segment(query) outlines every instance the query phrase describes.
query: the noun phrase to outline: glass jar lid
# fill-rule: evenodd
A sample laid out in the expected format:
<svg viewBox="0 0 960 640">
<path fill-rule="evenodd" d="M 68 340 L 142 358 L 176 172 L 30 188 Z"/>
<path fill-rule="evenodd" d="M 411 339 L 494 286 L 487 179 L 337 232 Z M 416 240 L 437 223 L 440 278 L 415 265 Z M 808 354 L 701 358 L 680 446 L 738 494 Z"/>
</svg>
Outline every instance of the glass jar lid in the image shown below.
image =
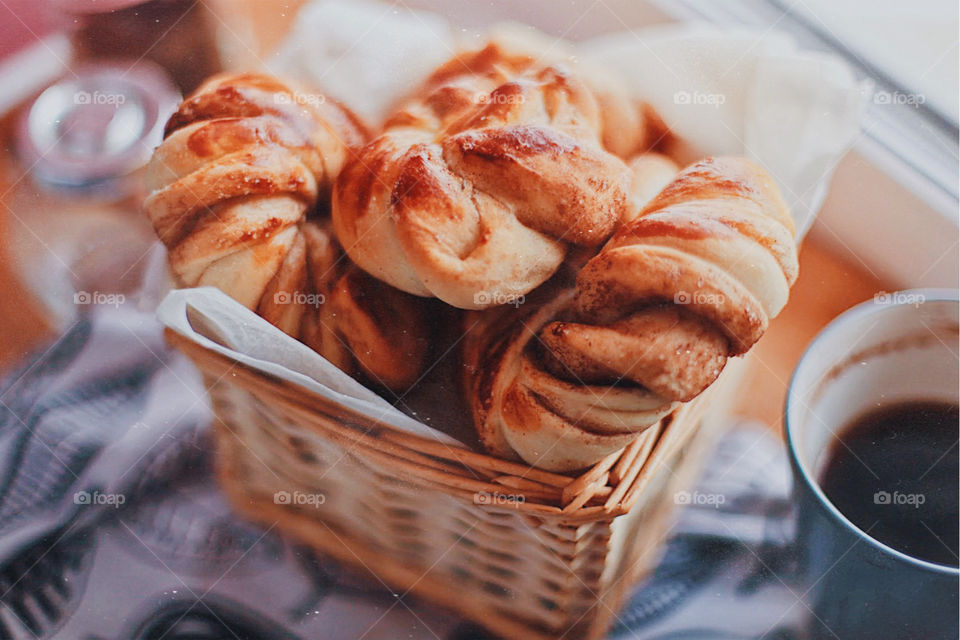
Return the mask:
<svg viewBox="0 0 960 640">
<path fill-rule="evenodd" d="M 84 65 L 43 91 L 25 111 L 18 130 L 17 143 L 20 158 L 35 179 L 42 183 L 57 187 L 95 188 L 113 183 L 129 175 L 148 161 L 155 146 L 161 142 L 164 123 L 176 107 L 180 97 L 163 68 L 145 61 L 129 64 L 118 61 L 105 64 Z"/>
</svg>

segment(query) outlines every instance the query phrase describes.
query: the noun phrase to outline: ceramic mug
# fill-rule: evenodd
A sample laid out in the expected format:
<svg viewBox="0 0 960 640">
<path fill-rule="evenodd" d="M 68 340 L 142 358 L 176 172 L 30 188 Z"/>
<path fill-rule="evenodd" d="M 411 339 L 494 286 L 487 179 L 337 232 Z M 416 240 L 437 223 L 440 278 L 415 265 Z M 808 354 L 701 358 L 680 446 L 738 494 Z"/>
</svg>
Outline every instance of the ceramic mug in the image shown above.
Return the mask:
<svg viewBox="0 0 960 640">
<path fill-rule="evenodd" d="M 958 401 L 958 292 L 949 290 L 913 290 L 879 295 L 839 316 L 815 338 L 801 359 L 791 380 L 786 406 L 786 435 L 793 474 L 801 580 L 807 591 L 811 638 L 925 639 L 958 638 L 958 568 L 917 559 L 878 541 L 849 521 L 828 499 L 817 481 L 837 432 L 869 409 L 906 400 Z"/>
</svg>

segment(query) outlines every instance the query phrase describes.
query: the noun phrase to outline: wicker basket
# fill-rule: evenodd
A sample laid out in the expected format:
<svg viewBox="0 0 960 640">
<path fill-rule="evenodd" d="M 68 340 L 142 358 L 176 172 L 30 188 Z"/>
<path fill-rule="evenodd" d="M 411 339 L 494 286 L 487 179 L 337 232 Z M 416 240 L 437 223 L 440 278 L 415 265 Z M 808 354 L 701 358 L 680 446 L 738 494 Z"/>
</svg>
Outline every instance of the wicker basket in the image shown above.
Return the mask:
<svg viewBox="0 0 960 640">
<path fill-rule="evenodd" d="M 168 339 L 190 357 L 204 374 L 216 414 L 218 476 L 233 505 L 247 516 L 292 535 L 348 564 L 356 565 L 402 595 L 411 591 L 509 638 L 601 638 L 608 629 L 630 585 L 654 565 L 670 526 L 675 493 L 689 485 L 712 438 L 700 426 L 704 409 L 725 385 L 726 373 L 712 388 L 638 437 L 632 445 L 610 455 L 579 476 L 551 473 L 403 432 L 360 415 L 289 382 L 269 377 L 168 330 Z M 298 495 L 316 497 L 310 502 L 290 498 Z"/>
</svg>

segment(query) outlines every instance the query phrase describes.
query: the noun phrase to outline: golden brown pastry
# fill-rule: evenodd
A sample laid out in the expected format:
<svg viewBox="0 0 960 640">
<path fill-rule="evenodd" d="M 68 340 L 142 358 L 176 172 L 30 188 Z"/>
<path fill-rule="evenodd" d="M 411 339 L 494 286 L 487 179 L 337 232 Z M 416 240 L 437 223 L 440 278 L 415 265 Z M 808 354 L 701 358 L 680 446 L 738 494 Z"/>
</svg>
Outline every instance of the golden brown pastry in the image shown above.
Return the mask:
<svg viewBox="0 0 960 640">
<path fill-rule="evenodd" d="M 414 295 L 436 297 L 458 308 L 476 309 L 513 301 L 548 279 L 559 267 L 571 247 L 599 247 L 626 214 L 629 173 L 623 161 L 602 148 L 600 110 L 591 89 L 560 66 L 539 66 L 533 55 L 513 52 L 495 42 L 480 51 L 462 54 L 437 69 L 417 96 L 388 121 L 383 132 L 347 165 L 335 184 L 332 211 L 336 234 L 353 260 L 370 274 Z"/>
<path fill-rule="evenodd" d="M 487 312 L 466 340 L 467 389 L 478 430 L 485 446 L 497 455 L 520 458 L 533 465 L 550 470 L 572 470 L 587 466 L 621 447 L 683 402 L 693 399 L 716 379 L 729 357 L 746 352 L 763 333 L 770 318 L 778 315 L 798 274 L 792 219 L 775 183 L 762 169 L 742 158 L 716 158 L 687 167 L 610 240 L 579 272 L 575 287 L 511 316 L 506 312 Z"/>
<path fill-rule="evenodd" d="M 627 210 L 627 214 L 621 222 L 625 223 L 633 220 L 656 195 L 673 180 L 681 168 L 668 156 L 654 152 L 648 152 L 636 156 L 627 163 L 631 173 L 630 194 L 630 206 Z"/>
<path fill-rule="evenodd" d="M 585 63 L 579 59 L 576 48 L 554 36 L 525 27 L 508 23 L 493 26 L 491 32 L 492 38 L 501 49 L 513 52 L 524 52 L 544 66 L 553 65 L 571 67 L 587 85 L 596 98 L 599 110 L 601 143 L 606 150 L 626 160 L 653 150 L 670 155 L 677 140 L 660 116 L 650 104 L 631 96 L 621 76 L 607 67 Z"/>
<path fill-rule="evenodd" d="M 630 158 L 652 151 L 668 153 L 676 141 L 666 124 L 651 105 L 628 95 L 623 88 L 620 78 L 612 75 L 604 69 L 591 67 L 582 70 L 597 100 L 600 111 L 601 127 L 601 138 L 604 148 L 622 158 Z"/>
<path fill-rule="evenodd" d="M 360 372 L 374 385 L 395 390 L 406 389 L 416 382 L 424 368 L 429 346 L 429 320 L 422 300 L 393 288 L 373 278 L 354 265 L 344 254 L 330 232 L 328 222 L 320 223 L 308 221 L 301 227 L 307 249 L 306 269 L 310 294 L 288 301 L 287 307 L 301 305 L 303 312 L 297 337 L 343 371 L 350 373 Z"/>
<path fill-rule="evenodd" d="M 398 387 L 414 380 L 423 361 L 425 344 L 417 349 L 384 322 L 383 305 L 394 305 L 392 322 L 402 322 L 411 332 L 422 326 L 413 299 L 399 292 L 391 292 L 350 266 L 324 223 L 316 223 L 318 210 L 327 206 L 331 186 L 351 150 L 366 139 L 362 125 L 343 106 L 259 74 L 230 74 L 212 77 L 183 102 L 167 123 L 165 139 L 155 152 L 146 174 L 150 192 L 143 205 L 158 235 L 168 249 L 170 266 L 179 285 L 217 287 L 293 337 L 301 338 L 320 353 L 350 373 L 354 361 L 376 381 Z M 382 297 L 377 304 L 370 304 L 371 291 Z"/>
</svg>

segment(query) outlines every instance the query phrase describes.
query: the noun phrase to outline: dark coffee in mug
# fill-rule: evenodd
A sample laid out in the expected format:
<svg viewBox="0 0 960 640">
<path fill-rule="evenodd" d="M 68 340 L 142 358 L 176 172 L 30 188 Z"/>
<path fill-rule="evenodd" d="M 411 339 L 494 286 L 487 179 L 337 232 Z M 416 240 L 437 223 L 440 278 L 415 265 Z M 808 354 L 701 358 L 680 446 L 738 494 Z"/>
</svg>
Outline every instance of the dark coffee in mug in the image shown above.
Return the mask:
<svg viewBox="0 0 960 640">
<path fill-rule="evenodd" d="M 839 431 L 827 454 L 820 478 L 820 485 L 827 497 L 852 523 L 875 539 L 914 558 L 954 567 L 958 566 L 958 478 L 960 474 L 957 439 L 960 414 L 956 405 L 942 402 L 901 402 L 866 412 Z"/>
</svg>

